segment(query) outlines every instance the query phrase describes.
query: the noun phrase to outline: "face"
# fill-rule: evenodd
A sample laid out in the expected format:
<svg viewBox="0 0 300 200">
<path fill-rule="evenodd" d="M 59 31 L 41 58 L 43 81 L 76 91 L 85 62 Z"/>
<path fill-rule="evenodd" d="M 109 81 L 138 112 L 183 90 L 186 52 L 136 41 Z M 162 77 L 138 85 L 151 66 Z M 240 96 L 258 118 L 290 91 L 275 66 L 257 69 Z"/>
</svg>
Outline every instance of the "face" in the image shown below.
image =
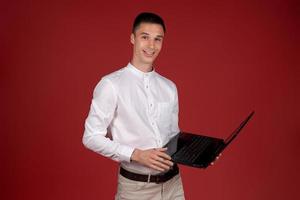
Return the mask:
<svg viewBox="0 0 300 200">
<path fill-rule="evenodd" d="M 155 60 L 159 54 L 160 51 L 162 47 L 164 34 L 164 31 L 162 26 L 158 24 L 148 23 L 141 23 L 137 29 L 136 30 L 134 34 L 131 34 L 131 42 L 133 45 L 133 53 L 132 64 L 138 67 L 152 67 L 152 65 Z"/>
</svg>

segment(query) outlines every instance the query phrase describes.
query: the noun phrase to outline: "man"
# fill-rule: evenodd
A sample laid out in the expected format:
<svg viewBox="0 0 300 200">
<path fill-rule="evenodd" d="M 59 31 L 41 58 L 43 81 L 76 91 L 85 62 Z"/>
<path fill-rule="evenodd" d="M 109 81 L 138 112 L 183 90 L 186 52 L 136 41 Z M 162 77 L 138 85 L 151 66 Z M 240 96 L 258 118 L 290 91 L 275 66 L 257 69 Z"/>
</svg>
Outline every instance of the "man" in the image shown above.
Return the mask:
<svg viewBox="0 0 300 200">
<path fill-rule="evenodd" d="M 162 18 L 153 13 L 141 13 L 135 19 L 130 40 L 133 45 L 133 52 L 131 61 L 127 66 L 102 78 L 95 88 L 89 114 L 86 120 L 83 140 L 83 144 L 88 148 L 102 155 L 110 158 L 116 161 L 120 162 L 120 172 L 118 180 L 118 189 L 115 199 L 168 199 L 172 200 L 177 199 L 184 199 L 184 193 L 178 167 L 171 160 L 170 156 L 165 153 L 166 148 L 162 148 L 169 140 L 179 132 L 178 123 L 178 101 L 177 90 L 175 84 L 157 73 L 154 69 L 153 63 L 159 54 L 162 47 L 166 29 Z M 111 133 L 111 139 L 106 137 L 108 132 Z"/>
</svg>

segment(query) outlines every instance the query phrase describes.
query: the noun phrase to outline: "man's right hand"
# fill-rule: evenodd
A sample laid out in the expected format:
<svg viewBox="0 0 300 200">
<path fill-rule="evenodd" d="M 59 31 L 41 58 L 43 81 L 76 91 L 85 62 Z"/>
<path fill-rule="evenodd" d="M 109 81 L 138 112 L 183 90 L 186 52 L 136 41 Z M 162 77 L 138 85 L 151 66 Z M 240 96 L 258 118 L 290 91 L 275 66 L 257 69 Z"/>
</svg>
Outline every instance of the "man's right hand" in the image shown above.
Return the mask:
<svg viewBox="0 0 300 200">
<path fill-rule="evenodd" d="M 155 149 L 151 149 L 145 150 L 135 149 L 133 153 L 132 152 L 131 160 L 139 163 L 146 166 L 159 171 L 165 171 L 169 170 L 172 165 L 173 167 L 173 162 L 171 161 L 171 157 L 164 152 L 168 149 L 166 148 L 153 148 Z"/>
</svg>

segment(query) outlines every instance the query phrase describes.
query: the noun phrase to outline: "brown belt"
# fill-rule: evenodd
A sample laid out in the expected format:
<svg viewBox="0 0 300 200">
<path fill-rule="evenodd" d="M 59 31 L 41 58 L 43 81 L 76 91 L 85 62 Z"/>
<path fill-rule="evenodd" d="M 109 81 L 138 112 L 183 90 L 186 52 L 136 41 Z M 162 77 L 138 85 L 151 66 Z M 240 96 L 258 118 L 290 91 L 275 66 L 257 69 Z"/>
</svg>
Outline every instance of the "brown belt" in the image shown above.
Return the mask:
<svg viewBox="0 0 300 200">
<path fill-rule="evenodd" d="M 167 172 L 163 174 L 153 175 L 147 175 L 139 174 L 128 171 L 125 169 L 121 167 L 120 169 L 120 173 L 122 176 L 131 180 L 143 182 L 148 182 L 161 183 L 165 182 L 169 180 L 179 173 L 179 169 L 176 163 L 168 172 Z"/>
</svg>

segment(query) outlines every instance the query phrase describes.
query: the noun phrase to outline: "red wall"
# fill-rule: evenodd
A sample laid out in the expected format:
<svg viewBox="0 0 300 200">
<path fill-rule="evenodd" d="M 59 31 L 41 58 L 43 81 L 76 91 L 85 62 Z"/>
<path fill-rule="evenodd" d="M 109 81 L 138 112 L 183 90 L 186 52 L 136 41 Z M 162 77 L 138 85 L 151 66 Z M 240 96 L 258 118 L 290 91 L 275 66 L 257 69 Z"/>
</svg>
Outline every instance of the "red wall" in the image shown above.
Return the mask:
<svg viewBox="0 0 300 200">
<path fill-rule="evenodd" d="M 143 1 L 134 1 L 109 1 L 105 3 L 94 1 L 2 1 L 0 10 L 1 92 L 1 137 L 0 141 L 1 169 L 1 199 L 42 199 L 47 200 L 74 199 L 112 199 L 116 190 L 117 163 L 102 157 L 84 148 L 81 142 L 85 119 L 89 109 L 93 88 L 102 76 L 126 65 L 131 57 L 131 46 L 129 39 L 132 20 L 140 11 L 149 11 L 158 12 L 166 20 L 167 32 L 163 51 L 158 60 L 156 70 L 174 81 L 178 86 L 180 102 L 180 126 L 182 130 L 225 138 L 252 109 L 257 113 L 239 137 L 224 153 L 215 166 L 202 170 L 182 166 L 181 170 L 187 199 L 267 200 L 297 199 L 300 178 L 299 171 L 300 164 L 299 159 L 299 63 L 296 59 L 296 48 L 299 43 L 299 4 L 294 1 L 209 1 L 201 3 L 200 1 Z"/>
</svg>

